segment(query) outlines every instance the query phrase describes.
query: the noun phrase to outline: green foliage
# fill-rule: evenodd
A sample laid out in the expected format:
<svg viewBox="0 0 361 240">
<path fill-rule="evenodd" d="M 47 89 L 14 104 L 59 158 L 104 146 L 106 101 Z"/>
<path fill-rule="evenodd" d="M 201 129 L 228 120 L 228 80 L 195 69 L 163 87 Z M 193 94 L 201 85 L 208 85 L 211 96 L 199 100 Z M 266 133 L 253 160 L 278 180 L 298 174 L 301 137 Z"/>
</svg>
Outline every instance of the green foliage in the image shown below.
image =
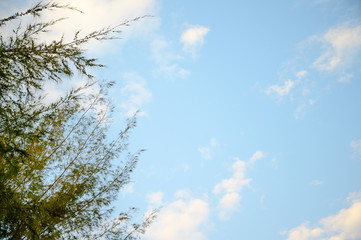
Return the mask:
<svg viewBox="0 0 361 240">
<path fill-rule="evenodd" d="M 112 34 L 118 32 L 119 26 L 128 26 L 131 21 L 126 21 L 118 26 L 93 32 L 83 37 L 79 37 L 79 32 L 75 33 L 73 40 L 66 43 L 63 38 L 47 43 L 40 42 L 37 37 L 62 19 L 43 23 L 34 22 L 24 27 L 18 26 L 10 36 L 0 35 L 0 239 L 136 239 L 153 220 L 156 212 L 150 213 L 141 224 L 131 224 L 134 207 L 113 219 L 111 203 L 116 199 L 120 189 L 130 182 L 130 174 L 135 168 L 140 152 L 130 154 L 127 150 L 129 133 L 136 126 L 136 117 L 130 118 L 115 139 L 111 140 L 106 136 L 109 129 L 109 115 L 112 111 L 112 107 L 106 98 L 106 91 L 113 83 L 98 84 L 88 72 L 88 68 L 103 67 L 95 59 L 86 57 L 83 46 L 91 40 L 100 40 L 113 39 Z M 71 90 L 59 100 L 50 104 L 44 104 L 44 82 L 51 81 L 59 82 L 72 76 L 76 71 L 90 79 L 89 83 L 79 88 Z M 40 3 L 23 13 L 17 13 L 0 21 L 0 28 L 13 21 L 27 15 L 41 17 L 42 12 L 64 8 L 72 10 L 77 9 L 55 3 Z M 87 90 L 97 85 L 100 90 L 94 94 L 86 94 Z M 135 21 L 141 18 L 130 20 Z"/>
</svg>

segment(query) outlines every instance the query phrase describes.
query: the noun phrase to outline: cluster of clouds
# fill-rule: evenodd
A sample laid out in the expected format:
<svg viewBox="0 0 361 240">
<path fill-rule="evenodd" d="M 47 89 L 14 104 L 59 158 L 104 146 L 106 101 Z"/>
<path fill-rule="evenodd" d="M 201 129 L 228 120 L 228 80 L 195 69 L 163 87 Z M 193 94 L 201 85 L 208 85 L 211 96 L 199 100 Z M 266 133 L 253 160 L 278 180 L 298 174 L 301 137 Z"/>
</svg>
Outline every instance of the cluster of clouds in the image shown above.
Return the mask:
<svg viewBox="0 0 361 240">
<path fill-rule="evenodd" d="M 200 198 L 193 198 L 188 190 L 180 190 L 175 195 L 176 200 L 169 203 L 163 202 L 164 194 L 161 192 L 156 192 L 148 195 L 147 197 L 150 208 L 163 206 L 156 220 L 146 233 L 146 239 L 152 240 L 183 239 L 197 240 L 208 239 L 205 233 L 212 224 L 210 217 L 214 212 L 218 213 L 219 219 L 223 221 L 229 220 L 232 214 L 239 209 L 242 198 L 242 192 L 245 187 L 249 187 L 252 180 L 246 173 L 249 168 L 258 161 L 267 157 L 263 151 L 257 150 L 247 161 L 243 161 L 236 157 L 232 166 L 232 174 L 229 178 L 225 178 L 215 185 L 212 191 L 212 195 L 205 194 Z M 289 240 L 340 240 L 357 239 L 361 238 L 361 193 L 352 193 L 347 200 L 351 203 L 350 207 L 342 209 L 337 214 L 323 218 L 315 226 L 311 227 L 309 222 L 305 222 L 298 226 L 290 230 L 281 233 Z M 352 140 L 349 144 L 360 157 L 361 155 L 361 140 Z M 208 150 L 203 152 L 198 149 L 201 153 L 203 158 L 208 159 L 212 156 Z M 211 138 L 209 146 L 204 147 L 213 147 L 217 146 L 215 138 Z M 324 182 L 317 179 L 311 182 L 312 185 L 320 185 Z M 211 203 L 211 199 L 216 200 L 216 206 Z"/>
<path fill-rule="evenodd" d="M 267 157 L 263 151 L 257 150 L 247 161 L 243 161 L 236 157 L 232 166 L 232 174 L 229 178 L 225 178 L 215 185 L 212 191 L 213 195 L 204 194 L 204 197 L 198 198 L 193 198 L 188 190 L 180 190 L 175 195 L 176 200 L 169 203 L 163 202 L 164 194 L 161 192 L 156 192 L 148 195 L 147 199 L 150 208 L 154 208 L 162 206 L 161 210 L 156 220 L 146 233 L 146 239 L 153 240 L 161 240 L 172 239 L 179 240 L 183 239 L 198 240 L 208 239 L 205 233 L 212 224 L 210 217 L 213 212 L 217 212 L 220 220 L 225 221 L 230 219 L 231 215 L 239 209 L 242 198 L 242 192 L 245 187 L 249 187 L 252 180 L 246 173 L 249 168 L 258 161 Z M 361 239 L 361 193 L 354 193 L 349 196 L 347 200 L 351 203 L 350 207 L 342 209 L 336 215 L 332 215 L 321 219 L 315 226 L 311 227 L 309 222 L 305 222 L 294 228 L 281 233 L 287 237 L 287 240 L 336 240 Z M 207 159 L 212 158 L 211 149 L 217 146 L 216 139 L 211 137 L 209 145 L 198 148 L 202 158 Z M 357 156 L 361 156 L 361 140 L 354 140 L 350 142 L 350 146 L 354 151 Z M 316 179 L 310 183 L 313 185 L 320 185 L 324 183 L 323 181 Z M 211 204 L 212 195 L 218 204 L 215 206 Z"/>
<path fill-rule="evenodd" d="M 204 198 L 193 198 L 189 192 L 185 190 L 180 190 L 175 194 L 176 200 L 170 203 L 163 203 L 163 192 L 156 192 L 148 195 L 147 199 L 150 207 L 156 207 L 163 206 L 155 222 L 150 227 L 146 234 L 146 238 L 150 240 L 183 239 L 198 240 L 207 239 L 202 230 L 206 228 L 210 221 L 209 217 L 214 208 L 218 211 L 218 215 L 221 220 L 225 220 L 229 219 L 232 213 L 238 209 L 241 198 L 241 193 L 244 187 L 248 186 L 252 179 L 246 177 L 246 172 L 247 168 L 259 160 L 265 158 L 265 154 L 261 151 L 257 151 L 246 161 L 242 161 L 238 158 L 235 158 L 232 167 L 233 172 L 232 176 L 219 182 L 213 189 L 213 193 L 216 198 L 218 203 L 217 207 L 212 208 L 208 194 L 204 194 Z"/>
<path fill-rule="evenodd" d="M 287 77 L 285 79 L 281 79 L 280 83 L 274 84 L 266 88 L 265 93 L 280 101 L 286 97 L 295 102 L 295 95 L 298 94 L 299 105 L 296 110 L 295 117 L 298 118 L 304 114 L 305 109 L 315 103 L 315 96 L 311 97 L 313 87 L 314 89 L 316 79 L 320 77 L 319 73 L 326 74 L 331 78 L 337 79 L 338 83 L 349 83 L 354 76 L 352 69 L 359 58 L 361 50 L 361 25 L 345 23 L 330 28 L 325 33 L 311 36 L 301 43 L 302 48 L 308 49 L 316 47 L 319 52 L 316 57 L 311 57 L 307 55 L 298 56 L 296 59 L 302 59 L 305 63 L 298 64 L 292 63 L 290 67 L 291 71 L 295 69 L 300 69 L 290 75 L 286 73 Z M 312 51 L 308 50 L 305 52 L 315 52 L 314 48 Z M 286 72 L 290 70 L 286 68 Z"/>
<path fill-rule="evenodd" d="M 335 215 L 329 216 L 321 219 L 318 224 L 314 227 L 310 227 L 308 222 L 305 222 L 298 226 L 290 230 L 282 233 L 287 236 L 287 240 L 338 240 L 361 239 L 361 193 L 352 193 L 348 199 L 352 203 L 350 207 L 342 209 Z"/>
</svg>

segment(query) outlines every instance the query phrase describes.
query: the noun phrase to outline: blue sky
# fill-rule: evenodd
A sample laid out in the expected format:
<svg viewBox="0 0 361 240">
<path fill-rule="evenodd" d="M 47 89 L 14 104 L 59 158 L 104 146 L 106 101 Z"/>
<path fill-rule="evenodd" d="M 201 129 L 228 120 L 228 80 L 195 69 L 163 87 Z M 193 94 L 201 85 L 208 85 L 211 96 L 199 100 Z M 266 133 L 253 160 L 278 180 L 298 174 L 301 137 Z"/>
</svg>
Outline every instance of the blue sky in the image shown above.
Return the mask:
<svg viewBox="0 0 361 240">
<path fill-rule="evenodd" d="M 361 2 L 355 0 L 224 1 L 104 0 L 78 0 L 70 3 L 83 10 L 85 14 L 71 13 L 71 18 L 55 27 L 54 33 L 61 32 L 71 33 L 80 28 L 86 31 L 121 22 L 126 19 L 149 14 L 154 16 L 132 24 L 121 33 L 122 39 L 101 44 L 90 43 L 90 55 L 99 57 L 108 67 L 96 72 L 97 78 L 117 81 L 117 85 L 109 93 L 117 109 L 114 118 L 115 128 L 120 127 L 125 117 L 140 108 L 139 123 L 131 138 L 131 149 L 145 148 L 133 178 L 134 182 L 124 190 L 116 204 L 117 208 L 123 209 L 130 205 L 139 207 L 141 212 L 156 207 L 162 207 L 157 219 L 144 238 L 152 240 L 174 239 L 202 240 L 229 239 L 286 239 L 290 240 L 321 239 L 338 240 L 361 239 Z M 34 1 L 1 1 L 0 16 L 29 7 Z M 50 98 L 60 94 L 56 85 L 48 86 Z M 49 19 L 57 16 L 55 12 L 44 17 Z"/>
</svg>

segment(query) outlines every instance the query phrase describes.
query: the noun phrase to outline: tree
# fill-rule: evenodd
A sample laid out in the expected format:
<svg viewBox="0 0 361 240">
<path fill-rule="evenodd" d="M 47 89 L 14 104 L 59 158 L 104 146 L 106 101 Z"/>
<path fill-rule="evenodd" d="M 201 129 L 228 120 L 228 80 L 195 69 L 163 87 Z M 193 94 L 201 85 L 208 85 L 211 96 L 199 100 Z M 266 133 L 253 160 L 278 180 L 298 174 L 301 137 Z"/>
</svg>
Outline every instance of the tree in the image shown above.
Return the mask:
<svg viewBox="0 0 361 240">
<path fill-rule="evenodd" d="M 104 40 L 113 39 L 119 28 L 141 18 L 136 18 L 114 27 L 110 27 L 95 31 L 81 37 L 79 32 L 75 33 L 73 39 L 67 43 L 63 38 L 48 43 L 38 40 L 39 33 L 45 33 L 55 24 L 63 19 L 59 19 L 48 22 L 33 22 L 23 27 L 20 23 L 8 37 L 1 33 L 0 40 L 0 239 L 136 239 L 154 219 L 155 212 L 148 214 L 141 223 L 131 223 L 135 208 L 113 217 L 111 204 L 116 198 L 120 189 L 130 182 L 130 173 L 134 170 L 141 150 L 135 153 L 129 153 L 127 149 L 129 133 L 136 126 L 136 116 L 130 118 L 115 139 L 111 140 L 106 136 L 110 126 L 110 115 L 113 109 L 106 97 L 107 90 L 113 83 L 98 83 L 89 72 L 89 68 L 104 67 L 95 59 L 85 57 L 84 45 L 92 40 Z M 88 78 L 89 82 L 83 86 L 69 91 L 65 96 L 50 104 L 45 103 L 44 83 L 48 81 L 60 82 L 65 78 L 71 78 L 77 71 Z M 79 10 L 52 2 L 39 4 L 24 12 L 19 12 L 9 17 L 0 20 L 0 29 L 25 16 L 39 18 L 44 11 L 53 11 L 59 9 Z M 99 92 L 88 94 L 86 90 L 98 85 Z"/>
</svg>

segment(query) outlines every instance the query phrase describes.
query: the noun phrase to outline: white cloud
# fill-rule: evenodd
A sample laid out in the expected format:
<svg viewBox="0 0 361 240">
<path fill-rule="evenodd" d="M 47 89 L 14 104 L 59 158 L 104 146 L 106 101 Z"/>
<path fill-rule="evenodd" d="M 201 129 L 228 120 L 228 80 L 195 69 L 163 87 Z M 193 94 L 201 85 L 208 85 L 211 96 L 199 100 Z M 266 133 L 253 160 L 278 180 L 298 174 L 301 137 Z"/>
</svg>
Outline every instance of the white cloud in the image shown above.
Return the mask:
<svg viewBox="0 0 361 240">
<path fill-rule="evenodd" d="M 354 156 L 360 158 L 361 158 L 361 140 L 352 140 L 350 143 L 350 147 L 352 148 L 354 152 Z"/>
<path fill-rule="evenodd" d="M 186 162 L 183 166 L 184 173 L 185 171 L 186 173 L 189 169 L 189 164 L 187 163 Z"/>
<path fill-rule="evenodd" d="M 210 145 L 206 146 L 200 146 L 198 149 L 198 150 L 200 153 L 202 158 L 205 159 L 211 159 L 212 157 L 212 149 L 217 146 L 216 140 L 215 138 L 211 138 L 210 141 Z"/>
<path fill-rule="evenodd" d="M 343 83 L 349 83 L 352 78 L 353 78 L 353 74 L 349 73 L 350 74 L 345 74 L 341 76 L 338 78 L 338 82 Z"/>
<path fill-rule="evenodd" d="M 227 193 L 220 199 L 219 204 L 220 211 L 219 212 L 219 216 L 221 220 L 226 220 L 230 218 L 231 213 L 237 209 L 239 205 L 241 198 L 240 194 L 236 192 L 229 192 L 231 193 Z"/>
<path fill-rule="evenodd" d="M 241 199 L 240 193 L 245 185 L 246 187 L 250 183 L 251 179 L 249 178 L 245 178 L 246 163 L 237 159 L 233 166 L 234 173 L 232 177 L 224 180 L 220 183 L 216 185 L 213 191 L 216 194 L 224 193 L 223 197 L 219 200 L 219 217 L 223 220 L 228 219 L 233 211 L 237 209 L 239 202 Z"/>
<path fill-rule="evenodd" d="M 147 201 L 150 205 L 158 207 L 158 206 L 162 205 L 163 195 L 163 193 L 161 192 L 153 192 L 155 193 L 148 194 L 147 197 Z"/>
<path fill-rule="evenodd" d="M 272 85 L 266 89 L 266 93 L 274 96 L 279 100 L 288 95 L 291 102 L 295 102 L 296 108 L 294 114 L 297 119 L 303 117 L 306 113 L 310 106 L 314 104 L 316 99 L 322 96 L 321 92 L 333 86 L 336 82 L 343 83 L 348 83 L 356 75 L 351 71 L 357 71 L 358 67 L 357 63 L 360 61 L 361 43 L 361 25 L 352 25 L 351 21 L 327 29 L 322 33 L 313 35 L 298 44 L 299 48 L 298 54 L 286 62 L 280 73 L 281 79 L 284 83 Z M 318 81 L 326 77 L 328 81 Z"/>
<path fill-rule="evenodd" d="M 191 199 L 191 192 L 190 194 L 189 190 L 187 190 L 183 189 L 178 191 L 174 194 L 175 198 L 180 199 Z"/>
<path fill-rule="evenodd" d="M 183 50 L 191 52 L 194 54 L 197 47 L 198 47 L 202 46 L 204 42 L 204 38 L 207 34 L 209 32 L 209 28 L 202 26 L 196 25 L 198 26 L 192 26 L 182 33 L 180 41 L 183 43 Z"/>
<path fill-rule="evenodd" d="M 303 70 L 298 72 L 294 75 L 298 78 L 304 78 L 308 73 L 308 71 L 307 70 Z"/>
<path fill-rule="evenodd" d="M 307 109 L 309 108 L 316 103 L 316 100 L 315 100 L 311 98 L 307 99 L 303 99 L 303 100 L 299 105 L 296 110 L 295 109 L 294 115 L 296 119 L 299 119 L 305 115 Z M 306 89 L 304 89 L 303 94 L 307 95 L 305 96 L 309 95 L 308 90 Z"/>
<path fill-rule="evenodd" d="M 171 41 L 166 40 L 162 37 L 158 37 L 152 41 L 151 46 L 152 56 L 157 66 L 156 72 L 168 78 L 177 78 L 179 77 L 184 78 L 188 77 L 191 73 L 189 70 L 182 68 L 179 64 L 180 61 L 184 59 L 184 53 L 177 49 Z M 183 50 L 190 52 L 195 56 L 196 49 L 202 45 L 204 41 L 204 37 L 210 29 L 200 26 L 193 26 L 183 33 L 181 37 L 181 41 L 183 44 Z"/>
<path fill-rule="evenodd" d="M 54 82 L 48 82 L 50 81 L 46 82 L 45 83 L 43 87 L 44 91 L 44 92 L 46 95 L 44 99 L 43 100 L 44 103 L 49 104 L 53 103 L 58 100 L 62 97 L 65 96 L 66 92 L 65 90 L 60 89 L 58 84 Z"/>
<path fill-rule="evenodd" d="M 276 169 L 278 169 L 277 158 L 275 157 L 273 157 L 271 161 L 272 166 Z"/>
<path fill-rule="evenodd" d="M 205 159 L 211 159 L 212 156 L 211 153 L 210 147 L 204 146 L 206 147 L 199 147 L 198 150 L 200 153 L 202 158 Z"/>
<path fill-rule="evenodd" d="M 269 94 L 275 93 L 278 97 L 282 97 L 288 95 L 293 87 L 294 87 L 295 82 L 291 80 L 286 80 L 283 85 L 284 86 L 278 85 L 273 85 L 268 88 L 266 92 Z"/>
<path fill-rule="evenodd" d="M 237 210 L 239 203 L 242 198 L 240 194 L 244 187 L 249 185 L 252 179 L 246 178 L 245 173 L 248 165 L 252 164 L 261 159 L 265 157 L 265 154 L 261 151 L 257 150 L 247 162 L 242 161 L 238 158 L 234 158 L 235 162 L 232 166 L 233 173 L 232 177 L 223 180 L 213 188 L 213 193 L 217 195 L 224 194 L 219 201 L 218 208 L 219 206 L 219 215 L 220 219 L 224 220 L 228 219 L 233 211 Z"/>
<path fill-rule="evenodd" d="M 354 192 L 350 194 L 349 195 L 347 199 L 348 202 L 354 202 L 361 201 L 361 192 Z"/>
<path fill-rule="evenodd" d="M 211 141 L 211 146 L 213 147 L 217 146 L 217 143 L 215 138 L 211 138 L 210 143 Z"/>
<path fill-rule="evenodd" d="M 320 71 L 330 71 L 335 69 L 340 66 L 343 66 L 350 62 L 355 56 L 357 56 L 361 49 L 361 25 L 354 27 L 349 27 L 345 26 L 333 28 L 329 30 L 322 36 L 318 38 L 324 45 L 325 51 L 313 62 L 313 66 Z"/>
<path fill-rule="evenodd" d="M 320 228 L 316 228 L 310 229 L 307 222 L 306 222 L 301 225 L 287 232 L 284 232 L 284 234 L 288 234 L 288 236 L 287 240 L 307 240 L 316 239 L 316 237 L 320 237 L 323 233 L 323 230 Z"/>
<path fill-rule="evenodd" d="M 120 24 L 127 20 L 146 15 L 154 15 L 156 11 L 156 0 L 113 0 L 109 1 L 105 0 L 80 0 L 74 1 L 66 0 L 61 2 L 61 4 L 68 4 L 82 11 L 82 13 L 75 11 L 64 10 L 45 12 L 44 16 L 44 20 L 50 20 L 64 17 L 68 18 L 52 27 L 52 31 L 43 36 L 47 38 L 49 37 L 60 36 L 65 33 L 65 39 L 70 39 L 76 31 L 81 30 L 84 34 L 110 26 L 115 26 Z M 132 23 L 130 27 L 122 27 L 122 38 L 128 38 L 134 34 L 142 34 L 153 30 L 158 27 L 157 18 L 148 18 L 137 22 Z M 100 44 L 95 44 L 91 49 L 99 50 Z"/>
<path fill-rule="evenodd" d="M 185 200 L 178 200 L 168 205 L 161 210 L 158 215 L 154 223 L 150 226 L 145 235 L 148 240 L 170 240 L 168 239 L 177 240 L 205 240 L 208 238 L 201 231 L 200 229 L 208 220 L 210 210 L 208 203 L 200 199 L 192 199 L 187 201 Z"/>
<path fill-rule="evenodd" d="M 142 107 L 146 103 L 150 101 L 152 94 L 149 90 L 146 89 L 146 81 L 142 78 L 136 73 L 127 73 L 123 75 L 123 77 L 127 83 L 120 91 L 121 95 L 121 100 L 120 107 L 126 111 L 125 115 L 131 116 Z M 145 112 L 141 111 L 138 115 L 145 115 Z"/>
<path fill-rule="evenodd" d="M 321 220 L 321 223 L 324 227 L 326 232 L 329 232 L 334 238 L 345 239 L 361 239 L 361 202 L 354 202 L 351 207 L 346 209 L 342 209 L 337 215 L 327 217 Z"/>
<path fill-rule="evenodd" d="M 316 179 L 312 181 L 311 184 L 314 185 L 322 185 L 324 182 L 320 180 Z"/>
<path fill-rule="evenodd" d="M 158 6 L 156 0 L 70 0 L 61 0 L 60 4 L 65 5 L 69 5 L 78 9 L 83 12 L 66 9 L 58 9 L 54 11 L 44 11 L 41 20 L 45 22 L 62 18 L 66 18 L 50 27 L 50 31 L 37 35 L 40 41 L 50 42 L 56 39 L 64 38 L 65 42 L 73 40 L 74 35 L 77 31 L 81 30 L 79 37 L 81 37 L 96 30 L 102 29 L 106 27 L 112 27 L 117 26 L 123 23 L 127 20 L 131 20 L 137 17 L 141 17 L 145 15 L 151 15 L 156 16 Z M 131 22 L 130 27 L 124 25 L 117 29 L 123 31 L 113 36 L 121 36 L 122 41 L 105 41 L 107 42 L 91 41 L 86 47 L 89 52 L 103 53 L 104 48 L 115 47 L 125 43 L 127 38 L 136 37 L 141 37 L 145 39 L 144 35 L 148 35 L 160 26 L 160 20 L 158 17 L 153 17 L 149 18 L 141 19 L 139 21 Z M 5 10 L 6 16 L 13 11 L 25 11 L 40 2 L 36 0 L 28 0 L 22 2 L 20 6 L 15 3 L 4 5 L 8 8 Z M 23 27 L 33 20 L 29 17 L 22 17 Z M 0 15 L 4 12 L 0 10 Z"/>
<path fill-rule="evenodd" d="M 178 72 L 179 75 L 183 78 L 184 78 L 190 75 L 191 72 L 187 70 L 183 69 L 180 69 Z"/>
<path fill-rule="evenodd" d="M 215 186 L 213 191 L 215 194 L 219 194 L 223 192 L 230 193 L 238 192 L 242 190 L 243 186 L 247 185 L 251 180 L 246 178 L 245 179 L 246 162 L 239 160 L 241 159 L 235 158 L 235 162 L 232 167 L 233 172 L 234 172 L 232 177 L 228 179 L 222 180 L 223 181 Z"/>
<path fill-rule="evenodd" d="M 231 178 L 223 180 L 213 188 L 213 193 L 218 195 L 224 193 L 219 202 L 219 217 L 223 220 L 227 219 L 234 210 L 236 210 L 240 200 L 241 200 L 240 191 L 241 193 L 242 188 L 250 183 L 251 179 L 245 177 L 246 162 L 242 161 L 235 157 L 235 162 L 232 167 L 233 171 L 233 175 Z"/>
<path fill-rule="evenodd" d="M 265 208 L 265 202 L 264 204 L 266 196 L 263 194 L 260 198 L 260 204 L 262 208 Z"/>
<path fill-rule="evenodd" d="M 134 192 L 134 183 L 132 182 L 126 185 L 126 186 L 121 189 L 121 194 L 122 192 L 123 197 L 126 196 L 126 195 Z"/>
<path fill-rule="evenodd" d="M 310 95 L 311 91 L 309 88 L 305 87 L 302 89 L 302 96 L 306 96 Z"/>
<path fill-rule="evenodd" d="M 287 240 L 307 240 L 311 239 L 318 240 L 352 240 L 361 239 L 361 199 L 357 199 L 352 201 L 350 208 L 341 209 L 338 214 L 326 217 L 320 220 L 318 226 L 313 228 L 308 227 L 308 223 L 303 223 L 303 224 L 284 233 L 288 235 Z"/>
<path fill-rule="evenodd" d="M 266 157 L 266 156 L 262 151 L 258 150 L 258 152 L 257 150 L 249 160 L 250 163 L 253 163 L 261 159 Z"/>
<path fill-rule="evenodd" d="M 174 51 L 171 43 L 163 39 L 159 38 L 153 40 L 151 44 L 151 49 L 153 58 L 157 66 L 157 73 L 163 75 L 168 78 L 174 78 L 179 77 L 184 78 L 191 74 L 188 70 L 184 69 L 178 65 L 178 61 L 182 60 L 182 56 Z"/>
</svg>

